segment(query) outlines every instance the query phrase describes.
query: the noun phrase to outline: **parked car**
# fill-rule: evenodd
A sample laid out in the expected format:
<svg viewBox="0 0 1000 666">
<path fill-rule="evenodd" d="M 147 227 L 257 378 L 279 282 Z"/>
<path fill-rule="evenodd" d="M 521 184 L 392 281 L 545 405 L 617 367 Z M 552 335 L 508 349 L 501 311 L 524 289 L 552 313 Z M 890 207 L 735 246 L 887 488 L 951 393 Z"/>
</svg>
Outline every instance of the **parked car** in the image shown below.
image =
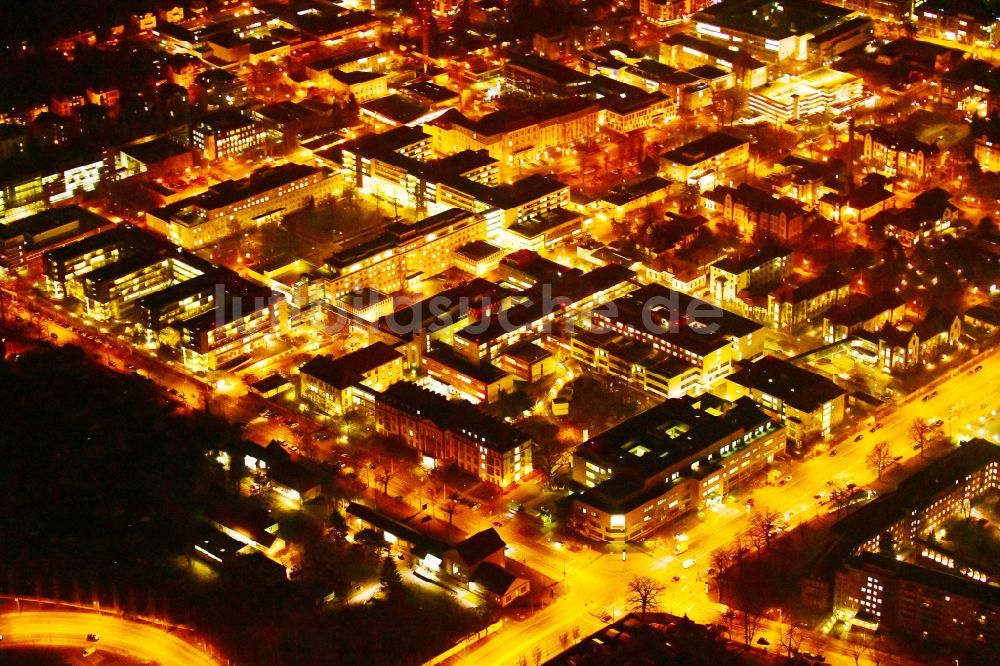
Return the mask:
<svg viewBox="0 0 1000 666">
<path fill-rule="evenodd" d="M 859 441 L 863 440 L 865 435 L 862 433 L 860 434 L 858 434 L 854 439 L 855 442 L 859 442 Z"/>
<path fill-rule="evenodd" d="M 94 633 L 89 633 L 86 638 L 88 642 L 89 641 L 92 642 L 96 642 L 100 640 L 100 638 L 98 634 Z"/>
</svg>

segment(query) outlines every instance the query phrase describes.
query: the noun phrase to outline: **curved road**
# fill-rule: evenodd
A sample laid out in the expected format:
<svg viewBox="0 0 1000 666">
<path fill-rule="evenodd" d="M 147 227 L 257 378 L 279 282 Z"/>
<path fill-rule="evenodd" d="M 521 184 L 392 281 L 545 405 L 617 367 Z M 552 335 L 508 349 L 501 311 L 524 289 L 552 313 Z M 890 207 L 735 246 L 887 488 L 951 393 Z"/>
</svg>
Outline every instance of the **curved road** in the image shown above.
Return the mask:
<svg viewBox="0 0 1000 666">
<path fill-rule="evenodd" d="M 161 666 L 190 666 L 198 664 L 216 664 L 216 660 L 206 652 L 157 626 L 130 621 L 116 616 L 84 612 L 48 611 L 29 611 L 20 614 L 13 612 L 0 615 L 0 629 L 4 646 L 48 646 L 85 648 L 91 646 L 145 660 L 153 661 Z M 90 632 L 100 635 L 99 643 L 89 643 L 85 638 Z"/>
</svg>

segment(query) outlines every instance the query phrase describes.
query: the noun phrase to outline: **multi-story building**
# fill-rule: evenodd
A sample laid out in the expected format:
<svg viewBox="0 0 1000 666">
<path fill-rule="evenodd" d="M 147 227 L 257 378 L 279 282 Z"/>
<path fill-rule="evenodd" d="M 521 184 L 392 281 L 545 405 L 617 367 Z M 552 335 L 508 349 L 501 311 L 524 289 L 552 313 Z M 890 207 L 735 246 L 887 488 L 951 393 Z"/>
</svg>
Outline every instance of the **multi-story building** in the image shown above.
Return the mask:
<svg viewBox="0 0 1000 666">
<path fill-rule="evenodd" d="M 588 75 L 553 61 L 532 55 L 514 57 L 503 65 L 503 81 L 505 88 L 516 93 L 526 94 L 539 97 L 558 98 L 579 96 L 585 93 L 590 83 L 590 79 Z"/>
<path fill-rule="evenodd" d="M 424 130 L 430 135 L 434 151 L 445 154 L 453 154 L 462 150 L 485 151 L 504 166 L 515 166 L 520 163 L 538 160 L 547 149 L 567 145 L 595 134 L 601 125 L 602 113 L 599 104 L 585 100 L 568 101 L 531 112 L 498 111 L 487 115 L 478 120 L 471 120 L 455 109 L 447 111 L 425 125 Z"/>
<path fill-rule="evenodd" d="M 728 257 L 712 264 L 709 269 L 709 291 L 713 299 L 721 303 L 739 303 L 739 294 L 748 289 L 757 289 L 781 282 L 791 274 L 791 250 L 775 245 L 767 245 L 747 257 Z"/>
<path fill-rule="evenodd" d="M 454 263 L 454 251 L 468 243 L 486 239 L 486 221 L 484 216 L 453 208 L 415 222 L 398 221 L 390 224 L 382 234 L 354 245 L 339 250 L 324 261 L 329 274 L 324 274 L 326 297 L 331 301 L 349 292 L 366 287 L 392 293 L 401 289 L 409 278 L 417 274 L 435 275 Z"/>
<path fill-rule="evenodd" d="M 705 65 L 720 67 L 733 72 L 735 85 L 746 90 L 750 90 L 766 84 L 768 80 L 768 70 L 767 65 L 749 54 L 742 48 L 732 48 L 682 33 L 677 33 L 660 42 L 659 57 L 660 63 L 679 68 L 694 68 Z"/>
<path fill-rule="evenodd" d="M 1000 122 L 991 122 L 986 126 L 986 131 L 975 140 L 974 153 L 974 157 L 981 170 L 987 172 L 1000 172 Z"/>
<path fill-rule="evenodd" d="M 211 161 L 235 157 L 263 145 L 266 135 L 264 128 L 252 119 L 233 109 L 218 112 L 195 123 L 191 128 L 191 143 L 205 159 Z"/>
<path fill-rule="evenodd" d="M 767 466 L 785 447 L 785 429 L 746 397 L 729 404 L 707 395 L 702 397 L 669 400 L 627 420 L 578 447 L 572 459 L 573 480 L 588 489 L 573 497 L 572 524 L 585 537 L 599 541 L 622 542 L 642 540 L 673 520 L 723 498 L 733 489 Z"/>
<path fill-rule="evenodd" d="M 69 202 L 74 196 L 95 190 L 102 180 L 107 170 L 106 160 L 102 156 L 67 157 L 42 162 L 32 158 L 13 160 L 8 171 L 6 167 L 0 175 L 0 223 L 5 223 L 40 212 L 56 204 Z"/>
<path fill-rule="evenodd" d="M 13 272 L 18 272 L 29 266 L 33 268 L 44 252 L 51 250 L 112 228 L 113 224 L 104 218 L 78 206 L 68 206 L 52 209 L 5 224 L 0 225 L 0 268 Z"/>
<path fill-rule="evenodd" d="M 844 25 L 858 16 L 854 11 L 809 0 L 801 0 L 793 4 L 770 0 L 724 0 L 695 14 L 692 19 L 697 37 L 727 44 L 735 43 L 753 55 L 774 62 L 789 59 L 805 61 L 816 46 L 812 43 L 816 38 Z M 863 19 L 860 25 L 853 24 L 853 30 L 870 34 L 871 22 Z"/>
<path fill-rule="evenodd" d="M 664 199 L 670 190 L 671 182 L 657 176 L 652 176 L 641 181 L 622 185 L 611 189 L 601 198 L 601 209 L 608 217 L 621 220 L 631 213 L 645 208 Z"/>
<path fill-rule="evenodd" d="M 913 13 L 916 23 L 918 34 L 963 44 L 996 46 L 1000 16 L 995 7 L 988 4 L 965 0 L 928 0 L 919 4 Z"/>
<path fill-rule="evenodd" d="M 789 198 L 777 196 L 747 183 L 740 183 L 737 187 L 721 186 L 702 194 L 707 209 L 722 212 L 724 221 L 736 223 L 743 235 L 758 240 L 770 239 L 778 242 L 791 244 L 799 240 L 803 232 L 806 218 L 806 211 L 799 203 Z"/>
<path fill-rule="evenodd" d="M 901 482 L 895 491 L 882 495 L 833 525 L 835 539 L 812 564 L 802 590 L 802 602 L 819 609 L 833 609 L 841 619 L 870 630 L 883 629 L 937 642 L 958 643 L 965 648 L 980 649 L 1000 639 L 1000 597 L 978 565 L 961 563 L 961 557 L 945 552 L 933 537 L 949 519 L 968 515 L 973 503 L 985 493 L 996 490 L 1000 473 L 1000 448 L 982 439 L 973 439 Z"/>
<path fill-rule="evenodd" d="M 505 488 L 527 476 L 532 470 L 532 440 L 512 426 L 485 414 L 464 400 L 453 401 L 409 382 L 399 382 L 374 395 L 376 429 L 379 433 L 398 437 L 405 445 L 422 454 L 424 465 L 430 467 L 452 464 L 484 481 Z"/>
<path fill-rule="evenodd" d="M 288 331 L 287 300 L 267 288 L 243 280 L 226 286 L 217 293 L 212 309 L 198 315 L 175 324 L 180 340 L 180 347 L 184 364 L 194 372 L 214 371 L 245 357 L 276 339 L 281 334 Z"/>
<path fill-rule="evenodd" d="M 287 214 L 326 200 L 332 196 L 337 185 L 328 168 L 292 163 L 270 167 L 261 167 L 245 178 L 238 181 L 225 181 L 212 186 L 206 192 L 148 212 L 145 220 L 150 229 L 166 237 L 176 244 L 187 249 L 197 249 L 232 235 L 249 226 L 278 222 Z"/>
<path fill-rule="evenodd" d="M 517 304 L 507 309 L 491 312 L 477 321 L 454 333 L 453 344 L 456 353 L 475 363 L 496 359 L 507 349 L 521 342 L 536 338 L 558 323 L 570 321 L 582 316 L 586 318 L 594 310 L 634 288 L 634 272 L 615 264 L 610 264 L 582 274 L 568 272 L 550 281 L 540 282 L 516 295 Z"/>
<path fill-rule="evenodd" d="M 890 177 L 910 178 L 920 180 L 927 178 L 938 172 L 941 165 L 942 155 L 936 144 L 924 143 L 905 130 L 890 130 L 879 126 L 859 133 L 863 138 L 863 156 L 878 172 Z"/>
<path fill-rule="evenodd" d="M 749 141 L 721 132 L 715 132 L 665 153 L 661 157 L 661 175 L 671 180 L 688 185 L 695 185 L 703 190 L 712 188 L 715 184 L 723 179 L 726 172 L 733 169 L 745 168 L 749 160 Z"/>
<path fill-rule="evenodd" d="M 767 297 L 767 321 L 769 325 L 780 330 L 791 331 L 833 307 L 847 302 L 850 296 L 850 280 L 837 272 L 830 272 L 818 276 L 800 284 L 785 284 L 770 292 Z"/>
<path fill-rule="evenodd" d="M 845 113 L 864 100 L 863 83 L 859 77 L 825 67 L 821 67 L 798 76 L 785 75 L 762 88 L 751 91 L 748 102 L 751 109 L 761 114 L 771 123 L 780 124 L 817 114 L 829 112 L 835 115 Z"/>
<path fill-rule="evenodd" d="M 657 350 L 697 368 L 702 390 L 709 388 L 732 371 L 734 364 L 760 357 L 763 353 L 764 343 L 763 326 L 743 317 L 693 297 L 654 283 L 642 287 L 609 303 L 606 307 L 594 311 L 592 319 L 593 328 L 621 334 L 648 344 Z"/>
<path fill-rule="evenodd" d="M 894 326 L 903 320 L 906 303 L 893 291 L 883 291 L 868 297 L 854 294 L 849 301 L 833 308 L 823 316 L 823 344 L 830 344 L 846 339 L 857 331 L 863 330 L 872 332 L 877 331 L 886 326 Z"/>
<path fill-rule="evenodd" d="M 693 395 L 702 392 L 701 372 L 698 367 L 657 349 L 651 344 L 611 332 L 578 330 L 567 336 L 547 334 L 542 337 L 542 346 L 565 358 L 572 359 L 593 371 L 619 379 L 655 398 L 662 399 Z"/>
<path fill-rule="evenodd" d="M 874 366 L 886 373 L 905 371 L 924 363 L 931 363 L 945 349 L 954 346 L 960 339 L 962 318 L 952 313 L 931 309 L 919 323 L 905 326 L 887 325 L 878 330 L 862 330 L 857 332 L 851 342 L 851 354 L 857 360 Z"/>
<path fill-rule="evenodd" d="M 786 425 L 788 442 L 799 451 L 811 438 L 826 438 L 844 419 L 846 392 L 828 379 L 773 356 L 765 357 L 744 367 L 726 378 L 726 395 L 730 398 L 748 396 Z"/>
<path fill-rule="evenodd" d="M 377 341 L 369 345 L 335 359 L 327 356 L 315 356 L 299 368 L 299 397 L 322 412 L 333 415 L 341 415 L 362 401 L 354 388 L 359 386 L 376 391 L 382 391 L 404 378 L 404 355 L 384 342 Z M 364 395 L 370 391 L 361 391 Z"/>
</svg>

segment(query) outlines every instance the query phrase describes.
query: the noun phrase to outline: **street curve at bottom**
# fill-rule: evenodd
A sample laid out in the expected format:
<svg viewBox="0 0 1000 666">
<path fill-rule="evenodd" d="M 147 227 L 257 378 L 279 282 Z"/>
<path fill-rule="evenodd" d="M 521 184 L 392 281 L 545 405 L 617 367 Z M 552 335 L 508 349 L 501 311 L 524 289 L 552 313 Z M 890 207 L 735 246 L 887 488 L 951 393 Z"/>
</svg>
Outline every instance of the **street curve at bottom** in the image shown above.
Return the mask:
<svg viewBox="0 0 1000 666">
<path fill-rule="evenodd" d="M 81 648 L 94 647 L 167 666 L 189 666 L 218 663 L 212 656 L 200 648 L 157 626 L 128 620 L 117 616 L 83 611 L 77 612 L 55 611 L 29 611 L 24 613 L 11 612 L 0 615 L 0 633 L 3 637 L 0 650 L 4 647 L 44 647 Z M 100 640 L 96 643 L 86 641 L 89 633 L 98 634 Z"/>
</svg>

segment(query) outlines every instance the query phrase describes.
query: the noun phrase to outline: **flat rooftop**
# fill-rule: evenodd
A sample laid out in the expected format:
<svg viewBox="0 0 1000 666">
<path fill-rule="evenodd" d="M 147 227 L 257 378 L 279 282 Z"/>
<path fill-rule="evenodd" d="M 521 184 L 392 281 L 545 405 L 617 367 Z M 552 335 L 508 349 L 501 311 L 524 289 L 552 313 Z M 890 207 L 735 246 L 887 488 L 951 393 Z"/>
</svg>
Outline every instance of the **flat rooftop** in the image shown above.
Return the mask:
<svg viewBox="0 0 1000 666">
<path fill-rule="evenodd" d="M 729 30 L 777 40 L 792 36 L 821 31 L 834 22 L 848 18 L 854 11 L 809 0 L 797 0 L 793 2 L 777 0 L 724 0 L 695 14 L 691 19 L 696 22 L 710 24 Z"/>
</svg>

